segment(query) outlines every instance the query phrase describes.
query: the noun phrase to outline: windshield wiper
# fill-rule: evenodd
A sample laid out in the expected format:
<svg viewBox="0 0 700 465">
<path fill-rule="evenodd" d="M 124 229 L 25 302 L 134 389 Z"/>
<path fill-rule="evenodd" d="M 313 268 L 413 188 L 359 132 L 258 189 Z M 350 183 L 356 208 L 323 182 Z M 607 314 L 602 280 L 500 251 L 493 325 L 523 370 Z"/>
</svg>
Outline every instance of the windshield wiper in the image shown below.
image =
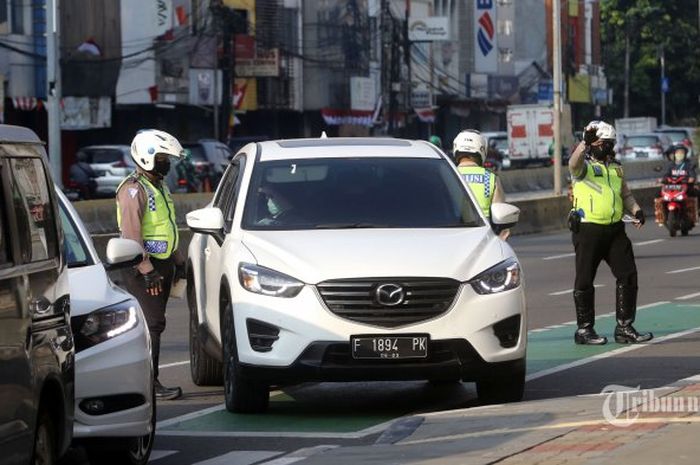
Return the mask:
<svg viewBox="0 0 700 465">
<path fill-rule="evenodd" d="M 315 225 L 313 229 L 349 229 L 372 228 L 386 228 L 390 226 L 384 224 L 380 224 L 365 222 L 347 223 L 327 223 Z"/>
</svg>

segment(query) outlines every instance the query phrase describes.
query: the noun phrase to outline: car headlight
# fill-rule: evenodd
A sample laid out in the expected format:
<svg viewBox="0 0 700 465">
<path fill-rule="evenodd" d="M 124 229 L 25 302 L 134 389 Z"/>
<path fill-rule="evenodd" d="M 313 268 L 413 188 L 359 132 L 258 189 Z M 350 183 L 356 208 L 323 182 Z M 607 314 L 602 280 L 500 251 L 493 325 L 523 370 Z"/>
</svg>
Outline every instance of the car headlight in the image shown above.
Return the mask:
<svg viewBox="0 0 700 465">
<path fill-rule="evenodd" d="M 514 258 L 510 258 L 486 270 L 470 280 L 469 283 L 478 294 L 491 294 L 505 291 L 516 288 L 520 285 L 521 279 L 520 265 Z"/>
<path fill-rule="evenodd" d="M 111 306 L 96 310 L 88 314 L 72 318 L 72 326 L 76 349 L 77 352 L 88 348 L 122 334 L 136 327 L 138 320 L 138 302 L 132 299 Z"/>
<path fill-rule="evenodd" d="M 268 296 L 292 298 L 299 294 L 305 284 L 291 277 L 273 270 L 261 266 L 245 263 L 239 264 L 239 280 L 242 287 L 251 292 Z"/>
</svg>

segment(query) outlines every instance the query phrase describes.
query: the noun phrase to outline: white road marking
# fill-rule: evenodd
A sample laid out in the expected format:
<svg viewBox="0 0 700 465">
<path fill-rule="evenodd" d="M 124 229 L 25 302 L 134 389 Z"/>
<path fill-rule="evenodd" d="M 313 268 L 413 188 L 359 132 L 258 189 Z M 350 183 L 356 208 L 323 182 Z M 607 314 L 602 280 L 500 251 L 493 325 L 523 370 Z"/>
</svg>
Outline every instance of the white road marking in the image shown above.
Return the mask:
<svg viewBox="0 0 700 465">
<path fill-rule="evenodd" d="M 284 456 L 259 464 L 262 465 L 288 465 L 303 460 L 312 456 L 326 451 L 338 447 L 337 445 L 319 445 L 317 446 L 300 449 Z"/>
<path fill-rule="evenodd" d="M 700 266 L 696 266 L 696 267 L 687 268 L 669 271 L 666 272 L 666 274 L 676 274 L 685 272 L 692 271 L 700 270 Z"/>
<path fill-rule="evenodd" d="M 664 239 L 654 239 L 656 240 L 651 240 L 633 243 L 634 246 L 640 246 L 649 245 L 657 243 L 663 242 L 666 240 Z"/>
<path fill-rule="evenodd" d="M 180 451 L 166 450 L 153 450 L 150 455 L 149 459 L 149 463 L 175 454 L 179 452 Z"/>
<path fill-rule="evenodd" d="M 696 292 L 698 293 L 694 293 L 678 297 L 675 298 L 675 300 L 688 300 L 700 296 L 700 292 Z"/>
<path fill-rule="evenodd" d="M 542 259 L 546 261 L 548 260 L 552 260 L 564 258 L 571 257 L 575 256 L 575 253 L 568 253 L 564 254 L 557 255 L 545 257 Z"/>
<path fill-rule="evenodd" d="M 188 364 L 191 362 L 188 360 L 184 360 L 186 361 L 182 361 L 165 364 L 159 365 L 159 369 L 169 368 L 172 367 L 184 365 Z"/>
<path fill-rule="evenodd" d="M 575 253 L 566 253 L 562 254 L 545 257 L 542 259 L 546 261 L 565 258 L 576 256 Z M 663 242 L 666 240 L 664 239 L 655 239 L 653 240 L 643 241 L 632 244 L 635 246 L 643 246 Z"/>
<path fill-rule="evenodd" d="M 573 293 L 574 289 L 568 289 L 566 290 L 553 292 L 548 294 L 550 296 L 557 296 L 562 295 L 569 294 Z M 601 288 L 606 286 L 603 284 L 594 284 L 594 288 Z"/>
<path fill-rule="evenodd" d="M 256 451 L 244 450 L 242 451 L 233 451 L 213 458 L 198 462 L 192 465 L 250 465 L 283 453 L 282 451 Z"/>
<path fill-rule="evenodd" d="M 168 419 L 158 422 L 156 426 L 157 434 L 160 434 L 160 429 L 178 424 L 185 421 L 201 417 L 202 416 L 225 409 L 225 404 L 220 404 L 200 410 Z"/>
</svg>

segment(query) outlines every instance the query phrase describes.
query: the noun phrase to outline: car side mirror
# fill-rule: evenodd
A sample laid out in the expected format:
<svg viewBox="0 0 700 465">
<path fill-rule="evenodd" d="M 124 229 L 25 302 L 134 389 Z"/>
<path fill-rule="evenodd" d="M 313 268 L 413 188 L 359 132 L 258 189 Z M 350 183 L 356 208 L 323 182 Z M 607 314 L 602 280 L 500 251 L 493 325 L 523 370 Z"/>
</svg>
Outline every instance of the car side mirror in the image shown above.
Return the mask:
<svg viewBox="0 0 700 465">
<path fill-rule="evenodd" d="M 513 205 L 505 203 L 493 203 L 491 206 L 491 221 L 493 230 L 497 234 L 504 230 L 515 226 L 519 220 L 520 209 Z"/>
<path fill-rule="evenodd" d="M 186 216 L 186 221 L 189 228 L 195 233 L 210 235 L 214 237 L 219 244 L 223 243 L 223 238 L 224 218 L 221 209 L 214 207 L 208 207 L 189 212 Z"/>
<path fill-rule="evenodd" d="M 135 241 L 130 239 L 118 238 L 114 238 L 109 240 L 106 251 L 106 264 L 104 264 L 106 271 L 112 271 L 124 268 L 136 266 L 143 260 L 144 251 L 142 245 Z"/>
</svg>

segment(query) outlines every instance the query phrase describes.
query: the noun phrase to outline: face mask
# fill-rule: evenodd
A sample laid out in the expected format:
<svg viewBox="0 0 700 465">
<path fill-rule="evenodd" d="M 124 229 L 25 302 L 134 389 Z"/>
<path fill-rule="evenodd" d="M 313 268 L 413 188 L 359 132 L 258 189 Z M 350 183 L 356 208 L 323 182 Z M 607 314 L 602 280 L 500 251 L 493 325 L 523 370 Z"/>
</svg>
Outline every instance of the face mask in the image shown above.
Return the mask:
<svg viewBox="0 0 700 465">
<path fill-rule="evenodd" d="M 685 159 L 685 154 L 681 152 L 678 152 L 674 154 L 674 159 L 676 163 L 677 164 L 681 164 Z"/>
<path fill-rule="evenodd" d="M 614 145 L 609 142 L 605 141 L 599 145 L 591 146 L 591 153 L 593 157 L 597 160 L 601 161 L 605 161 L 606 159 L 614 157 Z"/>
<path fill-rule="evenodd" d="M 170 160 L 166 159 L 164 160 L 156 160 L 154 164 L 153 172 L 158 175 L 162 177 L 165 177 L 168 173 L 170 169 Z"/>
</svg>

